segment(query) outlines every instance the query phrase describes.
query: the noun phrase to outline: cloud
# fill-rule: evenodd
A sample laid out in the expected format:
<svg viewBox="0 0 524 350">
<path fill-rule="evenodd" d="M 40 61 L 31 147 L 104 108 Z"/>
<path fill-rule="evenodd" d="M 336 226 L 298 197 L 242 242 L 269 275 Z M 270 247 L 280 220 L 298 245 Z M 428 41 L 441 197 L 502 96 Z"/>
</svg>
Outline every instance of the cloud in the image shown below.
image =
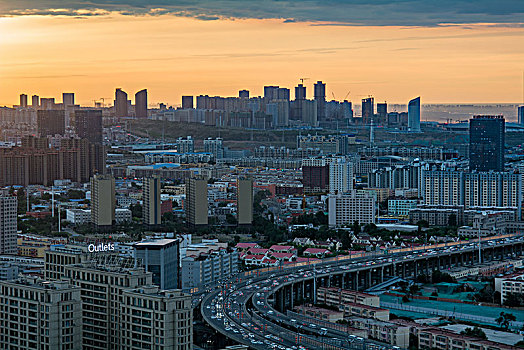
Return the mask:
<svg viewBox="0 0 524 350">
<path fill-rule="evenodd" d="M 63 0 L 0 0 L 0 16 L 48 15 L 53 16 L 99 16 L 117 12 L 128 16 L 161 15 L 169 15 L 195 18 L 201 20 L 234 19 L 254 18 L 259 19 L 281 19 L 284 23 L 303 22 L 314 22 L 318 25 L 333 25 L 422 26 L 451 25 L 469 23 L 488 23 L 492 25 L 521 26 L 524 18 L 524 1 L 520 0 L 353 0 L 150 0 L 90 0 L 80 0 L 68 1 L 66 6 Z"/>
</svg>

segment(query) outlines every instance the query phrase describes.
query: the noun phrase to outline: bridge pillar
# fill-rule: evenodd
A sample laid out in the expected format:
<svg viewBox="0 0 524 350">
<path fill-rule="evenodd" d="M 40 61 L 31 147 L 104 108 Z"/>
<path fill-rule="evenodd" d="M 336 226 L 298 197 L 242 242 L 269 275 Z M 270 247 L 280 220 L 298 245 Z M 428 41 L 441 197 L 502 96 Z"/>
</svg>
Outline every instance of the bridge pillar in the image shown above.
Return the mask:
<svg viewBox="0 0 524 350">
<path fill-rule="evenodd" d="M 355 279 L 353 281 L 353 288 L 354 290 L 358 290 L 359 288 L 360 281 L 359 280 L 360 276 L 359 275 L 359 271 L 357 270 L 355 275 Z"/>
<path fill-rule="evenodd" d="M 290 287 L 290 292 L 291 290 L 290 297 L 290 308 L 293 309 L 294 307 L 294 291 L 295 293 L 294 283 L 292 283 Z"/>
<path fill-rule="evenodd" d="M 383 265 L 380 270 L 380 279 L 379 283 L 383 283 L 384 281 L 384 269 L 385 269 Z"/>
<path fill-rule="evenodd" d="M 416 278 L 418 274 L 418 261 L 414 261 L 414 277 Z"/>
<path fill-rule="evenodd" d="M 402 263 L 402 278 L 406 278 L 406 264 L 404 263 Z"/>
</svg>

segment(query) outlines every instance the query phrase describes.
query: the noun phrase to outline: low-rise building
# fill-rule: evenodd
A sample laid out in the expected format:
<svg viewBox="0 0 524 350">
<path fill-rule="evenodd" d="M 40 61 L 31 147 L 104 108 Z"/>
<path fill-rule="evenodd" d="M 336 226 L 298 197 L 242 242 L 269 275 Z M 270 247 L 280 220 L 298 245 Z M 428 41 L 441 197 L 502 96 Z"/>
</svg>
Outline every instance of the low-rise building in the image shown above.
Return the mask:
<svg viewBox="0 0 524 350">
<path fill-rule="evenodd" d="M 401 348 L 405 348 L 409 347 L 409 339 L 410 331 L 409 327 L 400 325 L 393 323 L 367 318 L 354 317 L 349 319 L 349 322 L 352 327 L 359 329 L 363 329 L 367 331 L 369 339 L 372 339 L 387 343 Z"/>
<path fill-rule="evenodd" d="M 298 306 L 294 308 L 297 313 L 300 314 L 330 322 L 336 322 L 344 319 L 344 312 L 342 311 L 331 310 L 323 308 L 313 306 L 301 305 L 303 306 Z"/>
<path fill-rule="evenodd" d="M 347 303 L 353 303 L 370 306 L 376 307 L 380 307 L 380 300 L 378 296 L 360 292 L 356 291 L 348 290 L 332 287 L 317 287 L 317 302 L 320 303 L 337 306 L 346 304 Z"/>
<path fill-rule="evenodd" d="M 508 294 L 511 293 L 515 293 L 520 294 L 524 293 L 524 273 L 520 272 L 515 273 L 501 277 L 495 277 L 495 291 L 501 292 L 501 303 L 504 304 Z"/>
</svg>

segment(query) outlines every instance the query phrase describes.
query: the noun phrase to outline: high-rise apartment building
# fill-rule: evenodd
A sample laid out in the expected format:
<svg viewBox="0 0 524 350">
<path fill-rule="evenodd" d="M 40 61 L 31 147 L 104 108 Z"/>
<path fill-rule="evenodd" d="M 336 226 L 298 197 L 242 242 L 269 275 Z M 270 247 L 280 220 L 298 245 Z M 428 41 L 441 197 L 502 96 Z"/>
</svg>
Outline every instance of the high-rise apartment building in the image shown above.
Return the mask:
<svg viewBox="0 0 524 350">
<path fill-rule="evenodd" d="M 504 156 L 505 134 L 505 119 L 501 116 L 485 116 L 479 115 L 470 120 L 469 133 L 470 138 L 469 143 L 470 170 L 483 171 L 504 171 Z"/>
<path fill-rule="evenodd" d="M 317 103 L 317 117 L 319 121 L 324 121 L 326 118 L 326 96 L 325 85 L 326 84 L 321 81 L 316 81 L 318 82 L 314 84 L 314 99 Z"/>
<path fill-rule="evenodd" d="M 519 106 L 517 110 L 517 120 L 518 124 L 523 125 L 524 125 L 524 104 L 523 106 Z"/>
<path fill-rule="evenodd" d="M 115 190 L 115 179 L 110 175 L 94 175 L 91 179 L 90 186 L 91 184 L 91 219 L 93 224 L 98 227 L 107 227 L 113 225 L 115 221 L 115 209 L 116 205 Z"/>
<path fill-rule="evenodd" d="M 126 92 L 119 88 L 118 87 L 115 91 L 115 102 L 114 100 L 115 116 L 118 117 L 127 117 L 128 115 L 128 96 Z"/>
<path fill-rule="evenodd" d="M 0 334 L 0 349 L 57 349 L 82 350 L 82 313 L 80 288 L 76 287 L 65 281 L 59 281 L 49 282 L 41 280 L 36 277 L 28 277 L 9 281 L 0 281 L 0 323 L 2 327 Z M 99 315 L 103 318 L 108 315 Z"/>
<path fill-rule="evenodd" d="M 250 97 L 250 93 L 249 90 L 239 90 L 239 98 L 248 98 Z"/>
<path fill-rule="evenodd" d="M 204 152 L 211 153 L 216 158 L 214 159 L 219 159 L 223 158 L 224 153 L 223 140 L 222 138 L 217 138 L 215 139 L 209 138 L 203 140 L 204 146 Z"/>
<path fill-rule="evenodd" d="M 324 193 L 328 192 L 329 188 L 329 165 L 328 161 L 324 158 L 312 158 L 308 159 L 304 159 L 302 162 L 302 175 L 303 177 L 302 181 L 305 194 L 306 193 Z"/>
<path fill-rule="evenodd" d="M 17 197 L 9 195 L 4 191 L 0 191 L 0 254 L 17 254 L 17 206 L 18 204 Z"/>
<path fill-rule="evenodd" d="M 253 179 L 243 179 L 239 178 L 237 181 L 237 217 L 238 225 L 251 225 L 253 221 Z"/>
<path fill-rule="evenodd" d="M 387 103 L 383 102 L 385 103 L 377 103 L 377 124 L 382 125 L 387 125 Z"/>
<path fill-rule="evenodd" d="M 420 97 L 417 97 L 417 98 L 410 100 L 408 104 L 408 131 L 415 132 L 419 132 L 421 131 L 420 126 L 420 113 L 421 109 L 420 104 Z"/>
<path fill-rule="evenodd" d="M 103 138 L 102 110 L 76 110 L 74 113 L 72 123 L 76 134 L 80 137 L 88 140 L 93 143 L 98 144 L 102 144 Z"/>
<path fill-rule="evenodd" d="M 362 123 L 363 125 L 367 125 L 371 123 L 371 119 L 373 118 L 374 114 L 374 98 L 372 97 L 367 97 L 369 98 L 362 99 Z"/>
<path fill-rule="evenodd" d="M 346 158 L 332 158 L 329 163 L 329 191 L 331 194 L 344 193 L 348 192 L 353 189 L 353 163 L 348 161 Z"/>
<path fill-rule="evenodd" d="M 75 102 L 75 94 L 73 93 L 63 93 L 62 95 L 63 99 L 63 103 L 64 107 L 69 106 L 74 106 Z"/>
<path fill-rule="evenodd" d="M 191 109 L 193 108 L 194 98 L 193 96 L 182 96 L 182 109 Z"/>
<path fill-rule="evenodd" d="M 306 98 L 306 87 L 302 84 L 298 84 L 297 88 L 296 86 L 295 89 L 295 100 L 305 100 Z"/>
<path fill-rule="evenodd" d="M 330 195 L 328 199 L 328 221 L 330 226 L 352 225 L 356 221 L 361 224 L 364 223 L 376 223 L 376 199 L 374 195 L 368 192 L 352 190 L 349 193 L 345 194 Z"/>
<path fill-rule="evenodd" d="M 187 153 L 194 153 L 194 140 L 191 136 L 187 136 L 188 137 L 184 138 L 181 137 L 176 140 L 177 152 L 182 154 Z"/>
<path fill-rule="evenodd" d="M 159 286 L 162 290 L 179 288 L 180 280 L 180 243 L 178 239 L 156 239 L 154 240 L 147 240 L 134 244 L 134 256 L 145 270 L 152 273 L 152 284 Z"/>
<path fill-rule="evenodd" d="M 40 107 L 40 103 L 39 96 L 37 95 L 32 95 L 32 108 L 36 110 L 37 109 Z"/>
<path fill-rule="evenodd" d="M 163 290 L 155 286 L 143 286 L 137 288 L 124 290 L 122 296 L 122 311 L 121 315 L 122 323 L 122 349 L 136 350 L 145 349 L 180 350 L 191 350 L 193 346 L 193 320 L 191 300 L 191 295 L 183 293 L 178 290 Z"/>
<path fill-rule="evenodd" d="M 44 137 L 49 136 L 61 135 L 65 134 L 65 110 L 37 110 L 37 131 L 39 135 Z"/>
<path fill-rule="evenodd" d="M 28 96 L 25 94 L 21 94 L 20 97 L 20 104 L 19 104 L 21 108 L 27 108 L 28 104 Z"/>
<path fill-rule="evenodd" d="M 55 100 L 55 98 L 41 98 L 40 101 L 40 107 L 45 110 L 48 110 L 55 109 L 56 105 Z"/>
<path fill-rule="evenodd" d="M 144 178 L 143 183 L 143 192 L 142 196 L 143 202 L 143 213 L 142 215 L 144 224 L 150 226 L 155 226 L 161 224 L 161 181 L 159 177 L 153 177 L 149 178 Z"/>
<path fill-rule="evenodd" d="M 207 182 L 205 179 L 189 178 L 186 183 L 186 197 L 185 201 L 186 219 L 189 226 L 202 226 L 208 224 L 208 207 L 207 186 Z"/>
<path fill-rule="evenodd" d="M 135 117 L 138 119 L 147 119 L 148 115 L 148 96 L 147 89 L 145 89 L 138 91 L 135 95 Z"/>
</svg>

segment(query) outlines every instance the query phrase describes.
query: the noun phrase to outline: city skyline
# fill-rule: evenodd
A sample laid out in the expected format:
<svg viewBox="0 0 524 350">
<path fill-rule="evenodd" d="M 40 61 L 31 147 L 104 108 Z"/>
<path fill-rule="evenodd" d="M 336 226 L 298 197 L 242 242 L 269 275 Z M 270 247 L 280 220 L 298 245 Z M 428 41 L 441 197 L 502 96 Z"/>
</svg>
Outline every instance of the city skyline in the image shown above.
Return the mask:
<svg viewBox="0 0 524 350">
<path fill-rule="evenodd" d="M 262 95 L 264 85 L 296 86 L 302 78 L 307 78 L 308 98 L 312 98 L 314 81 L 326 81 L 326 99 L 342 99 L 350 91 L 348 98 L 355 103 L 372 94 L 378 102 L 403 103 L 416 96 L 423 96 L 424 103 L 521 103 L 524 50 L 520 44 L 524 36 L 524 29 L 516 16 L 524 10 L 508 1 L 504 14 L 494 14 L 477 4 L 476 10 L 487 12 L 482 16 L 459 14 L 446 18 L 442 13 L 429 21 L 426 15 L 417 20 L 415 11 L 396 12 L 392 10 L 387 21 L 378 16 L 390 5 L 372 7 L 377 20 L 359 6 L 355 11 L 364 15 L 359 23 L 349 15 L 340 15 L 315 2 L 320 12 L 295 4 L 294 11 L 288 7 L 269 17 L 274 2 L 264 2 L 258 18 L 251 7 L 228 9 L 202 5 L 201 14 L 173 14 L 173 10 L 155 10 L 153 6 L 141 8 L 120 2 L 107 3 L 97 10 L 82 7 L 58 10 L 57 1 L 40 2 L 32 5 L 4 1 L 0 9 L 0 30 L 11 35 L 0 37 L 0 77 L 0 105 L 18 104 L 19 93 L 56 96 L 63 91 L 75 91 L 80 105 L 93 105 L 92 100 L 111 97 L 116 86 L 130 92 L 148 88 L 151 104 L 164 103 L 178 105 L 182 95 L 210 95 L 235 96 L 240 89 L 250 90 L 252 96 Z"/>
</svg>

